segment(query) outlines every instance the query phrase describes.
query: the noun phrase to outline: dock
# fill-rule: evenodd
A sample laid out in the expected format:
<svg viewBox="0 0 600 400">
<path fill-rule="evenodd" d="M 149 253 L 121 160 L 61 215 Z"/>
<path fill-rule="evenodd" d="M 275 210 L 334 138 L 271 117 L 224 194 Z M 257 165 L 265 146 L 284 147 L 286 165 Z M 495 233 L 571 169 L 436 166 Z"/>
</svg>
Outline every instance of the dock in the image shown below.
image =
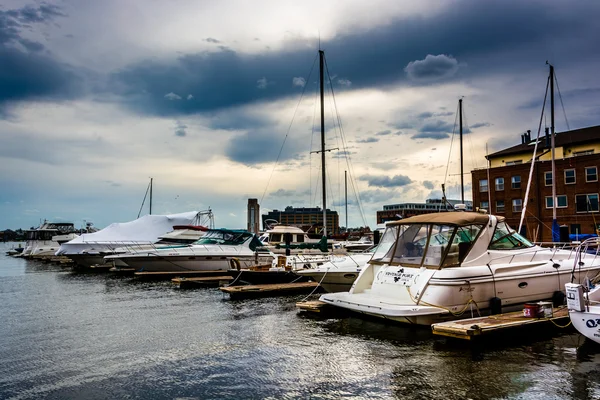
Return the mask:
<svg viewBox="0 0 600 400">
<path fill-rule="evenodd" d="M 519 329 L 546 328 L 555 326 L 561 328 L 568 326 L 570 321 L 567 308 L 563 306 L 558 308 L 553 308 L 553 317 L 525 317 L 522 311 L 493 315 L 481 317 L 436 323 L 431 325 L 432 333 L 437 335 L 466 340 L 472 340 L 485 335 L 500 334 Z"/>
<path fill-rule="evenodd" d="M 296 307 L 303 311 L 315 313 L 320 313 L 324 311 L 327 307 L 331 307 L 331 306 L 324 302 L 319 300 L 313 300 L 309 301 L 304 301 L 298 302 L 296 303 Z"/>
<path fill-rule="evenodd" d="M 265 296 L 272 296 L 303 293 L 308 293 L 314 290 L 320 290 L 318 282 L 298 282 L 294 283 L 267 284 L 255 285 L 243 285 L 220 287 L 219 289 L 223 292 L 229 294 L 231 299 Z"/>
<path fill-rule="evenodd" d="M 166 271 L 162 272 L 146 271 L 134 272 L 134 278 L 141 280 L 171 280 L 178 277 L 208 277 L 221 276 L 227 271 L 219 270 L 213 270 L 209 271 Z"/>
<path fill-rule="evenodd" d="M 192 277 L 177 277 L 170 280 L 181 289 L 187 289 L 203 287 L 216 287 L 221 286 L 230 282 L 234 279 L 229 275 L 221 275 L 219 276 L 214 276 Z"/>
</svg>

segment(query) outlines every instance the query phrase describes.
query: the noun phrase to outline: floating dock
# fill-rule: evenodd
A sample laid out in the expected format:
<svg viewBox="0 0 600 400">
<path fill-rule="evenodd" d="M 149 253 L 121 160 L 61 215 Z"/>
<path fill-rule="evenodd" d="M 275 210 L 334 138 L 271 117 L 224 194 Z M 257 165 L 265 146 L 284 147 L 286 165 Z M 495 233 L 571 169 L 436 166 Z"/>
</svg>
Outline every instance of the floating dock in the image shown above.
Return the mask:
<svg viewBox="0 0 600 400">
<path fill-rule="evenodd" d="M 330 308 L 331 306 L 324 302 L 319 300 L 313 300 L 311 301 L 304 301 L 298 302 L 296 303 L 296 307 L 303 311 L 311 312 L 316 313 L 320 313 L 325 310 L 323 309 Z"/>
<path fill-rule="evenodd" d="M 570 321 L 567 307 L 553 308 L 552 317 L 525 317 L 522 311 L 493 315 L 482 317 L 450 321 L 432 324 L 431 326 L 433 334 L 454 338 L 466 340 L 473 340 L 484 335 L 499 334 L 518 329 L 525 329 L 549 327 L 555 326 L 560 328 L 564 328 L 568 326 Z"/>
<path fill-rule="evenodd" d="M 135 278 L 141 280 L 170 280 L 177 277 L 208 277 L 221 276 L 227 271 L 219 270 L 213 270 L 209 271 L 176 271 L 154 272 L 147 271 L 135 272 L 134 275 Z"/>
<path fill-rule="evenodd" d="M 257 285 L 243 285 L 220 287 L 219 289 L 223 292 L 229 294 L 232 299 L 237 299 L 241 298 L 265 296 L 272 296 L 288 294 L 306 293 L 315 290 L 320 290 L 319 284 L 316 282 L 297 282 L 295 283 L 265 284 Z"/>
<path fill-rule="evenodd" d="M 216 287 L 221 286 L 230 282 L 234 279 L 229 275 L 222 275 L 218 276 L 214 276 L 192 277 L 177 277 L 170 280 L 175 284 L 181 289 L 186 289 L 202 287 Z"/>
</svg>

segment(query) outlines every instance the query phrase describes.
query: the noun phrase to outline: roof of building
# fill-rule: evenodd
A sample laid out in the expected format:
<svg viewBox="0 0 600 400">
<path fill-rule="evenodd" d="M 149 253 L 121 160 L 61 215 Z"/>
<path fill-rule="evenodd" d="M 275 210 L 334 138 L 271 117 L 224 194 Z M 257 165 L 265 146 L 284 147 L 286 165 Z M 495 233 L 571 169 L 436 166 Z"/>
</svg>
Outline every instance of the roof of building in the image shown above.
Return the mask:
<svg viewBox="0 0 600 400">
<path fill-rule="evenodd" d="M 555 135 L 555 147 L 561 147 L 566 145 L 581 144 L 588 142 L 595 142 L 600 141 L 600 125 L 557 133 Z M 504 149 L 486 156 L 487 159 L 503 156 L 524 153 L 532 153 L 535 140 L 534 139 L 526 143 L 522 143 L 518 145 Z M 538 154 L 545 151 L 545 136 L 541 136 L 538 146 Z"/>
</svg>

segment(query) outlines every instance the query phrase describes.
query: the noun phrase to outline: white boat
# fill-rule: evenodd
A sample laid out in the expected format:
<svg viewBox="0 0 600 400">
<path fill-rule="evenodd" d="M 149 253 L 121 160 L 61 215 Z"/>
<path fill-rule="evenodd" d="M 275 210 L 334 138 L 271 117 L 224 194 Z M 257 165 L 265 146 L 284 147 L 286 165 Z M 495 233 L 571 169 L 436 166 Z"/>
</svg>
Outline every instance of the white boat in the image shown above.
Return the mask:
<svg viewBox="0 0 600 400">
<path fill-rule="evenodd" d="M 362 235 L 359 239 L 346 241 L 340 243 L 340 246 L 349 252 L 361 252 L 367 250 L 371 248 L 375 245 L 373 240 L 370 235 Z"/>
<path fill-rule="evenodd" d="M 600 270 L 600 257 L 578 249 L 545 248 L 532 244 L 508 226 L 503 217 L 471 212 L 442 212 L 422 215 L 388 223 L 386 230 L 371 261 L 361 272 L 350 291 L 322 295 L 320 299 L 329 304 L 358 312 L 405 323 L 424 325 L 447 320 L 470 317 L 472 312 L 480 315 L 520 309 L 525 303 L 553 299 L 556 303 L 564 301 L 563 286 L 568 282 L 594 277 Z"/>
<path fill-rule="evenodd" d="M 90 267 L 94 265 L 103 264 L 105 255 L 114 254 L 117 249 L 124 248 L 131 249 L 135 247 L 140 248 L 156 243 L 162 235 L 173 230 L 174 225 L 199 225 L 198 221 L 202 213 L 197 211 L 191 211 L 183 213 L 167 215 L 146 215 L 133 221 L 122 223 L 114 223 L 105 228 L 89 234 L 83 234 L 76 238 L 61 245 L 56 254 L 66 256 L 73 260 L 79 267 Z"/>
<path fill-rule="evenodd" d="M 307 233 L 300 228 L 295 226 L 279 224 L 274 226 L 266 231 L 258 238 L 266 248 L 276 254 L 286 254 L 286 250 L 289 245 L 290 254 L 312 254 L 327 253 L 327 242 L 322 239 L 313 239 L 308 236 Z"/>
<path fill-rule="evenodd" d="M 315 282 L 319 282 L 325 291 L 330 292 L 345 292 L 349 291 L 362 269 L 370 260 L 374 254 L 374 250 L 361 253 L 355 253 L 338 256 L 334 256 L 327 262 L 319 266 L 312 268 L 295 270 L 296 274 L 308 277 Z"/>
<path fill-rule="evenodd" d="M 22 257 L 30 259 L 42 259 L 54 257 L 54 255 L 60 246 L 58 240 L 62 238 L 76 238 L 77 234 L 73 223 L 53 222 L 45 221 L 39 228 L 26 231 L 27 242 L 25 247 L 21 254 Z"/>
<path fill-rule="evenodd" d="M 236 259 L 240 266 L 245 267 L 259 263 L 270 263 L 273 259 L 272 253 L 258 251 L 262 246 L 256 235 L 244 230 L 210 229 L 197 241 L 189 245 L 183 245 L 159 247 L 121 254 L 107 255 L 105 261 L 122 263 L 137 271 L 156 272 L 203 271 L 229 270 L 232 257 Z"/>
<path fill-rule="evenodd" d="M 565 287 L 567 298 L 567 303 L 570 319 L 575 329 L 587 338 L 597 343 L 600 343 L 600 287 L 596 280 L 596 284 L 592 283 L 595 280 L 590 280 L 587 284 L 573 283 L 567 283 Z"/>
</svg>

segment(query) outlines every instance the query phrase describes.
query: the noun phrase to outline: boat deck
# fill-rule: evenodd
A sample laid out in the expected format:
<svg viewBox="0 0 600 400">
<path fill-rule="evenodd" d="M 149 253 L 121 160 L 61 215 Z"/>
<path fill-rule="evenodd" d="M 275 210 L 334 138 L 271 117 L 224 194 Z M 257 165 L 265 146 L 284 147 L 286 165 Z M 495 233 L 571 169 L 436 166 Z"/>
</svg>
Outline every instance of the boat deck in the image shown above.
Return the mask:
<svg viewBox="0 0 600 400">
<path fill-rule="evenodd" d="M 217 276 L 190 277 L 177 277 L 170 280 L 175 284 L 181 289 L 195 288 L 202 287 L 217 287 L 230 282 L 234 279 L 229 275 L 221 275 Z"/>
<path fill-rule="evenodd" d="M 569 323 L 568 309 L 564 307 L 553 308 L 553 317 L 525 317 L 522 311 L 518 311 L 507 313 L 474 318 L 450 321 L 432 324 L 431 326 L 433 334 L 454 338 L 468 340 L 472 340 L 484 335 L 488 335 L 502 333 L 519 328 L 529 328 L 549 326 L 566 327 Z"/>
<path fill-rule="evenodd" d="M 151 271 L 139 272 L 135 272 L 134 275 L 135 278 L 141 280 L 170 280 L 177 277 L 208 277 L 221 276 L 227 273 L 227 271 L 219 270 L 213 270 L 209 271 L 175 271 L 155 272 Z"/>
</svg>

